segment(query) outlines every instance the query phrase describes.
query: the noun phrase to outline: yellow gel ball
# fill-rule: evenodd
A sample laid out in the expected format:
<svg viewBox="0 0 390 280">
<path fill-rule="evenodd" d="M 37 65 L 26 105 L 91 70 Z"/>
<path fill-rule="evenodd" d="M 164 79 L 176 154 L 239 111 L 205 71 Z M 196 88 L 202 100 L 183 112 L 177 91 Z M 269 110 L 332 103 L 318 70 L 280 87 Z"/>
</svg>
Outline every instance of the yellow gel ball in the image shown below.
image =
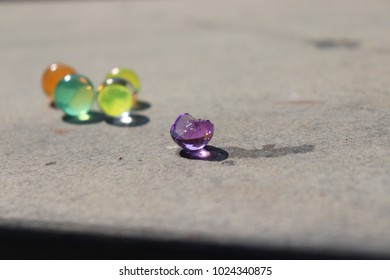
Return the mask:
<svg viewBox="0 0 390 280">
<path fill-rule="evenodd" d="M 98 94 L 98 104 L 103 113 L 107 116 L 112 117 L 121 117 L 125 113 L 130 112 L 133 105 L 133 95 L 131 91 L 125 86 L 118 84 L 112 84 L 101 88 Z"/>
<path fill-rule="evenodd" d="M 132 70 L 127 68 L 122 68 L 116 67 L 111 70 L 109 74 L 106 75 L 105 80 L 109 79 L 110 78 L 119 78 L 123 79 L 127 81 L 134 87 L 135 91 L 135 93 L 138 93 L 140 90 L 140 80 L 138 76 L 135 71 Z"/>
</svg>

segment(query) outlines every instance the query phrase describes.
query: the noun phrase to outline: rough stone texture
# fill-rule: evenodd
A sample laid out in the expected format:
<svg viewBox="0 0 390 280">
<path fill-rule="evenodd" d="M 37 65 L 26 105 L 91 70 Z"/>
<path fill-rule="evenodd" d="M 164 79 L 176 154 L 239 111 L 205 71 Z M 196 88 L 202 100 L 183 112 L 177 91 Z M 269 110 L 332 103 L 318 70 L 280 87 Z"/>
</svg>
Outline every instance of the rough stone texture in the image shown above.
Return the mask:
<svg viewBox="0 0 390 280">
<path fill-rule="evenodd" d="M 390 254 L 390 109 L 390 4 L 387 0 L 277 1 L 212 0 L 208 1 L 0 2 L 0 120 L 0 219 L 2 224 L 19 224 L 58 229 L 118 233 L 129 236 L 143 234 L 160 238 L 178 239 L 295 248 L 333 248 Z M 103 122 L 87 125 L 76 125 L 64 122 L 60 111 L 50 108 L 40 86 L 41 72 L 53 61 L 61 61 L 71 65 L 98 85 L 106 73 L 114 66 L 132 67 L 139 73 L 143 84 L 139 99 L 151 102 L 152 108 L 138 113 L 150 118 L 150 122 L 143 126 L 129 128 L 113 126 Z M 215 126 L 215 134 L 210 144 L 228 151 L 229 158 L 219 163 L 183 159 L 169 134 L 170 126 L 179 113 L 188 112 L 199 118 L 211 119 Z"/>
</svg>

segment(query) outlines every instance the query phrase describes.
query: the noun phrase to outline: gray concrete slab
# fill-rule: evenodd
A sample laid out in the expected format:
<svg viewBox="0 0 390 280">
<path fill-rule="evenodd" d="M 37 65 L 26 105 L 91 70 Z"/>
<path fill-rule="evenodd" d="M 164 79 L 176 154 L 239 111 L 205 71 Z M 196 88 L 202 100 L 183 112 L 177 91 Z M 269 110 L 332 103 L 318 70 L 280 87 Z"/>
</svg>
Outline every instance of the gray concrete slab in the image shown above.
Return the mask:
<svg viewBox="0 0 390 280">
<path fill-rule="evenodd" d="M 254 246 L 265 244 L 279 248 L 331 248 L 390 254 L 390 128 L 390 6 L 388 1 L 310 1 L 240 1 L 213 0 L 205 1 L 0 2 L 0 120 L 0 219 L 2 224 L 17 224 L 62 230 L 103 232 L 128 236 L 146 235 L 164 239 L 196 240 Z M 151 119 L 146 126 L 122 128 L 106 124 L 74 125 L 62 121 L 62 113 L 49 107 L 40 85 L 42 70 L 53 61 L 66 62 L 99 84 L 108 70 L 115 66 L 132 67 L 139 73 L 143 84 L 140 98 L 151 103 L 152 107 L 139 113 Z M 181 158 L 169 134 L 169 127 L 178 114 L 184 112 L 212 120 L 216 129 L 211 145 L 226 150 L 230 157 L 222 162 L 193 161 Z"/>
</svg>

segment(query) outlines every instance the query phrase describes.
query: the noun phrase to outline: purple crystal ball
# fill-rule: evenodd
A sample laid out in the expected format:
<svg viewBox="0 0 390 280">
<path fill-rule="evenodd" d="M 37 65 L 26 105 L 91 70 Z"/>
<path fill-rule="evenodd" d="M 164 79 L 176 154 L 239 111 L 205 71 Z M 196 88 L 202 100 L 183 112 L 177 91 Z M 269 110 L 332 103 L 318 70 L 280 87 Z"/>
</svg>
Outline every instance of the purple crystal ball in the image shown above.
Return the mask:
<svg viewBox="0 0 390 280">
<path fill-rule="evenodd" d="M 178 117 L 172 125 L 170 131 L 171 136 L 175 143 L 184 149 L 188 151 L 196 151 L 201 149 L 205 147 L 211 139 L 213 135 L 214 131 L 214 125 L 208 120 L 195 119 L 194 117 L 187 113 L 185 113 L 178 116 Z"/>
</svg>

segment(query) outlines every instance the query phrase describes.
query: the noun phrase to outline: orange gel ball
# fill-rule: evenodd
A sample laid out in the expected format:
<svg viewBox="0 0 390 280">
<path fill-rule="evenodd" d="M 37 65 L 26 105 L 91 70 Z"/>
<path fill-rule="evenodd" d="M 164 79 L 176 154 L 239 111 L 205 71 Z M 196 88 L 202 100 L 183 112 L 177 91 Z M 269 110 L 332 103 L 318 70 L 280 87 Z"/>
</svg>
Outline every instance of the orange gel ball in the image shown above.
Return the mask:
<svg viewBox="0 0 390 280">
<path fill-rule="evenodd" d="M 46 69 L 43 74 L 42 79 L 42 87 L 45 93 L 50 99 L 54 99 L 54 92 L 57 85 L 59 81 L 65 77 L 67 75 L 71 74 L 75 74 L 76 72 L 73 68 L 67 65 L 59 63 L 51 63 Z"/>
</svg>

